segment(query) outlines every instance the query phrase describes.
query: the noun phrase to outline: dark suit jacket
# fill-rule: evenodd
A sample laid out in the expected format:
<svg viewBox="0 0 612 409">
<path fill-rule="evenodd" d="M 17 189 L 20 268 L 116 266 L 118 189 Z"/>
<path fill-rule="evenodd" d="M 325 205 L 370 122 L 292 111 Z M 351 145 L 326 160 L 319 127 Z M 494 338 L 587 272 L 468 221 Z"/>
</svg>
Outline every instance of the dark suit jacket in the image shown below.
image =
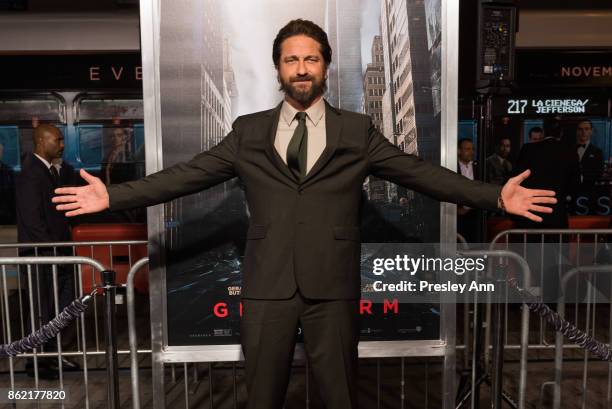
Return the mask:
<svg viewBox="0 0 612 409">
<path fill-rule="evenodd" d="M 467 209 L 458 209 L 457 220 L 457 231 L 467 242 L 472 243 L 482 242 L 480 235 L 481 225 L 480 218 L 481 214 L 475 208 L 471 208 Z M 480 169 L 477 162 L 473 161 L 472 163 L 474 180 L 476 181 L 480 180 Z M 468 176 L 462 174 L 461 167 L 458 162 L 457 169 L 457 173 L 467 177 Z M 464 213 L 460 215 L 459 210 L 467 211 Z"/>
<path fill-rule="evenodd" d="M 512 164 L 507 159 L 503 159 L 503 161 L 500 161 L 500 157 L 496 154 L 493 154 L 486 159 L 486 182 L 502 185 L 506 183 L 512 171 Z"/>
<path fill-rule="evenodd" d="M 13 171 L 10 167 L 0 161 L 0 225 L 9 224 L 15 224 L 15 183 Z"/>
<path fill-rule="evenodd" d="M 140 180 L 108 187 L 111 210 L 152 205 L 202 190 L 237 176 L 242 179 L 251 216 L 244 261 L 242 297 L 259 299 L 283 299 L 291 297 L 298 287 L 304 297 L 319 299 L 358 299 L 360 295 L 360 218 L 362 185 L 366 177 L 371 174 L 430 195 L 440 200 L 458 202 L 476 207 L 496 208 L 500 187 L 471 181 L 449 170 L 428 163 L 402 152 L 377 131 L 368 116 L 326 106 L 326 147 L 319 159 L 305 178 L 298 182 L 275 150 L 274 142 L 280 111 L 280 105 L 273 109 L 240 117 L 233 123 L 233 129 L 222 142 L 209 151 L 198 154 L 190 162 L 178 164 Z"/>
<path fill-rule="evenodd" d="M 520 150 L 514 174 L 519 174 L 527 169 L 531 169 L 531 174 L 522 185 L 529 188 L 555 190 L 558 201 L 553 207 L 553 214 L 539 214 L 543 219 L 543 223 L 535 223 L 525 219 L 517 219 L 518 227 L 529 228 L 568 228 L 567 206 L 566 197 L 574 191 L 578 172 L 578 158 L 577 153 L 556 139 L 550 137 L 538 142 L 524 144 Z"/>
<path fill-rule="evenodd" d="M 585 187 L 589 188 L 594 186 L 595 182 L 601 178 L 604 168 L 603 151 L 592 143 L 589 143 L 579 163 L 579 171 L 582 178 L 581 184 Z"/>
<path fill-rule="evenodd" d="M 54 187 L 51 174 L 44 164 L 33 153 L 27 153 L 22 160 L 22 169 L 16 180 L 17 225 L 19 242 L 46 242 L 67 241 L 71 239 L 68 221 L 63 212 L 57 211 L 51 199 L 54 195 Z M 67 180 L 70 171 L 69 166 L 66 164 L 61 167 L 64 172 L 60 173 L 60 180 Z"/>
</svg>

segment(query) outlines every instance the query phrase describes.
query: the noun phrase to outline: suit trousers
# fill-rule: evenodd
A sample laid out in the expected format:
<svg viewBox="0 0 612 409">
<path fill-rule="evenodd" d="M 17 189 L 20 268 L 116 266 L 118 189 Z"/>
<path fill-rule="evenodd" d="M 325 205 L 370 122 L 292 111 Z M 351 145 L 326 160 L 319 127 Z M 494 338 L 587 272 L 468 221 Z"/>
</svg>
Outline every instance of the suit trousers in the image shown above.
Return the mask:
<svg viewBox="0 0 612 409">
<path fill-rule="evenodd" d="M 327 409 L 357 409 L 357 398 L 359 321 L 358 300 L 314 300 L 305 298 L 297 291 L 292 298 L 285 300 L 267 300 L 243 299 L 243 314 L 241 322 L 241 342 L 245 359 L 246 379 L 248 395 L 248 409 L 282 409 L 285 400 L 299 327 L 302 329 L 306 355 L 321 397 Z"/>
</svg>

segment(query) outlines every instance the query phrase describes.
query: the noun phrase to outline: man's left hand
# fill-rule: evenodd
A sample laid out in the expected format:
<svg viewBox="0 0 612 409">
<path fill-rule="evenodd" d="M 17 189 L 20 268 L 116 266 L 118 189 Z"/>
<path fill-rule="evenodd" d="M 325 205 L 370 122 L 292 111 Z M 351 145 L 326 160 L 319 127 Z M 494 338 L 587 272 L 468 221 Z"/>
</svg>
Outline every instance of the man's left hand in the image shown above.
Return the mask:
<svg viewBox="0 0 612 409">
<path fill-rule="evenodd" d="M 525 217 L 536 222 L 541 222 L 542 218 L 531 212 L 548 213 L 552 213 L 553 209 L 548 206 L 541 206 L 545 205 L 558 203 L 554 191 L 547 190 L 531 189 L 525 188 L 519 185 L 530 175 L 530 170 L 527 170 L 514 177 L 509 179 L 507 183 L 503 186 L 501 193 L 501 197 L 505 211 L 509 213 Z"/>
</svg>

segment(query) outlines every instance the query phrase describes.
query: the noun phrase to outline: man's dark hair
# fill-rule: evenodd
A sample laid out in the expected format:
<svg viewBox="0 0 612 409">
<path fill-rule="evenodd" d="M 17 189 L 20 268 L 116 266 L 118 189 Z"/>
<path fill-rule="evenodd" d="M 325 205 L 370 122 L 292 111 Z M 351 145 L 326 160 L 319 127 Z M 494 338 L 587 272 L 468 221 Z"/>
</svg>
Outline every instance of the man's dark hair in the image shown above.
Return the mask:
<svg viewBox="0 0 612 409">
<path fill-rule="evenodd" d="M 464 142 L 469 142 L 473 144 L 473 141 L 469 138 L 465 137 L 458 140 L 458 148 L 462 148 L 461 147 Z"/>
<path fill-rule="evenodd" d="M 280 61 L 281 49 L 281 45 L 283 41 L 290 37 L 298 35 L 304 35 L 309 37 L 318 42 L 320 46 L 320 51 L 323 57 L 326 67 L 330 65 L 332 58 L 332 50 L 327 35 L 324 30 L 312 21 L 301 19 L 296 19 L 291 21 L 282 28 L 281 28 L 276 37 L 273 44 L 273 51 L 272 56 L 275 67 L 278 68 Z"/>
<path fill-rule="evenodd" d="M 528 135 L 530 138 L 533 133 L 542 133 L 544 132 L 542 128 L 538 126 L 536 126 L 531 128 L 530 127 L 528 134 Z"/>
<path fill-rule="evenodd" d="M 579 124 L 585 122 L 589 124 L 591 128 L 592 129 L 593 129 L 593 125 L 591 120 L 587 118 L 582 118 L 576 123 Z"/>
</svg>

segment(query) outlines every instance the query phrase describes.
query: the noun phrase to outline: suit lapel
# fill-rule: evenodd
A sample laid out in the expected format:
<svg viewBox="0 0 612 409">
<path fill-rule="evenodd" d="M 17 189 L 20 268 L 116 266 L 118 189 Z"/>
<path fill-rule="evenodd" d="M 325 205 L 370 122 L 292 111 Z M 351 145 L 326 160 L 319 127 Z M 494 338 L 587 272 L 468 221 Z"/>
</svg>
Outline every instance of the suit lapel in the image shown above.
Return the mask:
<svg viewBox="0 0 612 409">
<path fill-rule="evenodd" d="M 30 153 L 30 161 L 32 166 L 35 167 L 39 168 L 40 172 L 42 172 L 45 176 L 51 186 L 54 186 L 54 182 L 49 168 L 47 168 L 45 164 L 33 153 Z"/>
<path fill-rule="evenodd" d="M 341 112 L 325 101 L 325 115 L 326 137 L 326 146 L 318 160 L 315 163 L 304 179 L 301 184 L 304 185 L 313 179 L 325 166 L 333 156 L 337 148 L 341 138 L 342 124 Z"/>
<path fill-rule="evenodd" d="M 312 180 L 325 166 L 333 156 L 338 146 L 341 136 L 342 127 L 341 112 L 325 101 L 326 146 L 321 155 L 301 183 L 297 180 L 276 150 L 274 146 L 281 110 L 282 102 L 275 108 L 267 113 L 268 127 L 268 132 L 265 147 L 266 155 L 278 170 L 295 184 L 299 184 L 303 185 Z"/>
<path fill-rule="evenodd" d="M 265 151 L 268 158 L 281 173 L 291 180 L 290 181 L 297 185 L 298 182 L 288 167 L 284 162 L 276 150 L 274 146 L 282 104 L 282 101 L 277 107 L 270 111 L 267 115 L 268 124 L 267 129 L 267 134 L 265 146 Z"/>
</svg>

